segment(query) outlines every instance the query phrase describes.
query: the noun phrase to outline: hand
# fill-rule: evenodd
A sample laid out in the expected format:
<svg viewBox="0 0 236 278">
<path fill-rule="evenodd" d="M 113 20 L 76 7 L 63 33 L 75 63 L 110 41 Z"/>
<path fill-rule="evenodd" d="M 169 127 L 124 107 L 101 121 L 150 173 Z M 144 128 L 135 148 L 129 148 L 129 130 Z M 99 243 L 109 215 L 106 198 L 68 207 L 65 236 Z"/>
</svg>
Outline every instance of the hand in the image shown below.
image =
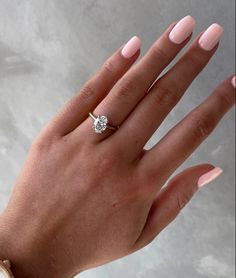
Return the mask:
<svg viewBox="0 0 236 278">
<path fill-rule="evenodd" d="M 170 176 L 207 137 L 213 130 L 224 115 L 235 103 L 235 95 L 231 77 L 218 86 L 210 96 L 164 136 L 164 138 L 148 151 L 144 149 L 145 144 L 177 103 L 196 76 L 201 72 L 215 52 L 223 29 L 215 24 L 203 34 L 199 35 L 188 50 L 172 68 L 155 82 L 156 79 L 166 67 L 189 41 L 195 24 L 191 17 L 187 17 L 176 25 L 172 24 L 154 44 L 143 58 L 131 68 L 139 55 L 140 41 L 137 37 L 110 57 L 100 70 L 41 132 L 32 145 L 28 157 L 18 178 L 8 206 L 0 218 L 0 257 L 5 256 L 11 260 L 16 277 L 70 277 L 86 269 L 98 266 L 132 253 L 148 244 L 173 220 L 199 187 L 220 173 L 220 169 L 208 164 L 204 164 L 189 168 L 172 179 L 163 190 L 163 186 Z M 112 124 L 121 126 L 116 132 L 108 130 L 98 136 L 92 128 L 92 119 L 88 116 L 89 112 L 99 115 L 106 115 Z"/>
</svg>

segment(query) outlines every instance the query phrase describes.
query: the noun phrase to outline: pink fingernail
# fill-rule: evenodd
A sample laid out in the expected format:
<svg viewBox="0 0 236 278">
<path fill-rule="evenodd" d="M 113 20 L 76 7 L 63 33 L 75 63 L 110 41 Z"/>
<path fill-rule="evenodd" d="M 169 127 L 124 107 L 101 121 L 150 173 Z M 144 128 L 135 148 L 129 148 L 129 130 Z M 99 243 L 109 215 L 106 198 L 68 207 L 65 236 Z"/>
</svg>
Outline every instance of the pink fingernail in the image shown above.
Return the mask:
<svg viewBox="0 0 236 278">
<path fill-rule="evenodd" d="M 232 81 L 231 81 L 234 88 L 236 88 L 236 77 L 235 75 L 232 79 Z"/>
<path fill-rule="evenodd" d="M 135 36 L 129 40 L 122 50 L 122 52 L 121 52 L 123 56 L 124 57 L 128 59 L 135 55 L 137 52 L 141 47 L 141 40 L 136 36 Z"/>
<path fill-rule="evenodd" d="M 217 167 L 207 173 L 201 176 L 198 182 L 198 187 L 200 188 L 208 184 L 213 181 L 223 173 L 223 170 L 221 168 Z"/>
<path fill-rule="evenodd" d="M 214 23 L 206 30 L 200 38 L 199 41 L 200 47 L 207 51 L 208 51 L 212 50 L 218 43 L 223 34 L 224 30 L 223 27 L 216 23 Z"/>
<path fill-rule="evenodd" d="M 179 44 L 183 42 L 190 36 L 194 29 L 196 25 L 196 21 L 189 15 L 179 21 L 172 30 L 169 35 L 170 40 L 174 43 L 177 44 Z"/>
</svg>

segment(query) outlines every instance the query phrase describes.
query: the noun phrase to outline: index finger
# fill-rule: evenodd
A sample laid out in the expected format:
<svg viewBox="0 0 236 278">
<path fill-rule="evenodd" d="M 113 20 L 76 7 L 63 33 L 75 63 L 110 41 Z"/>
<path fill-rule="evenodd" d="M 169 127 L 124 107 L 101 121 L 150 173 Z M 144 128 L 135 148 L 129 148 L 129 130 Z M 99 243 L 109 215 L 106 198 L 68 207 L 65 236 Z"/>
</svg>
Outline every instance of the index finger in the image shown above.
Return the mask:
<svg viewBox="0 0 236 278">
<path fill-rule="evenodd" d="M 209 97 L 200 105 L 191 112 L 178 124 L 167 133 L 167 135 L 162 138 L 162 140 L 146 153 L 143 159 L 145 170 L 150 174 L 155 174 L 158 168 L 163 174 L 167 178 L 173 173 L 214 130 L 219 122 L 223 117 L 235 103 L 235 76 L 230 78 L 221 83 Z"/>
</svg>

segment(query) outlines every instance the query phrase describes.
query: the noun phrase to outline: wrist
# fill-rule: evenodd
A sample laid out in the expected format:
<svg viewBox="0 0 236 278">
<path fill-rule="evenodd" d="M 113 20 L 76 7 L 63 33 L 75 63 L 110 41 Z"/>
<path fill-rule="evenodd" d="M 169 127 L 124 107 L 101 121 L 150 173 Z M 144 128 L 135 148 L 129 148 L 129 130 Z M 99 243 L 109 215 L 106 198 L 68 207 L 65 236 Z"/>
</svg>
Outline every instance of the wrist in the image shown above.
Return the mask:
<svg viewBox="0 0 236 278">
<path fill-rule="evenodd" d="M 30 263 L 27 259 L 26 252 L 27 254 L 27 246 L 24 246 L 21 251 L 20 253 L 19 251 L 19 247 L 20 239 L 17 235 L 17 230 L 12 230 L 4 214 L 3 213 L 0 217 L 0 260 L 4 260 L 6 259 L 10 261 L 11 263 L 11 270 L 13 273 L 14 277 L 19 278 L 23 278 L 34 277 L 36 276 L 31 275 L 29 267 Z"/>
<path fill-rule="evenodd" d="M 11 270 L 15 278 L 57 278 L 64 278 L 69 276 L 64 273 L 63 269 L 60 269 L 60 273 L 53 265 L 53 260 L 48 253 L 45 248 L 36 241 L 34 243 L 33 237 L 28 233 L 24 231 L 23 227 L 18 227 L 21 226 L 8 220 L 11 219 L 2 214 L 0 217 L 0 260 L 8 259 L 11 263 Z M 45 249 L 45 253 L 42 251 Z"/>
</svg>

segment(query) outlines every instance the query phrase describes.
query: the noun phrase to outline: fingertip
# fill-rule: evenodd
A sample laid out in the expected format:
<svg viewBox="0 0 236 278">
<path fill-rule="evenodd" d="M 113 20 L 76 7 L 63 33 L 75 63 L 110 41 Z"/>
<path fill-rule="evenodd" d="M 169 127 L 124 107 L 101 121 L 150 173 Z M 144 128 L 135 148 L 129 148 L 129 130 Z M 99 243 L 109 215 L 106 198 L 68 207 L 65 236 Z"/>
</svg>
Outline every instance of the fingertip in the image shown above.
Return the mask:
<svg viewBox="0 0 236 278">
<path fill-rule="evenodd" d="M 201 188 L 207 185 L 212 182 L 216 179 L 223 173 L 223 169 L 219 167 L 215 167 L 215 168 L 202 175 L 201 176 L 198 181 L 198 187 Z"/>
<path fill-rule="evenodd" d="M 235 74 L 231 80 L 231 84 L 232 84 L 235 90 L 236 87 L 236 77 Z"/>
<path fill-rule="evenodd" d="M 222 36 L 223 36 L 224 30 L 222 26 L 217 23 L 213 23 L 213 24 L 209 26 L 201 36 L 199 40 L 199 45 L 202 49 L 206 51 L 210 51 L 214 49 L 219 43 Z"/>
<path fill-rule="evenodd" d="M 121 53 L 124 58 L 129 59 L 135 55 L 141 48 L 141 43 L 142 45 L 141 39 L 137 36 L 133 36 L 125 45 L 122 50 Z"/>
<path fill-rule="evenodd" d="M 169 35 L 169 38 L 172 43 L 176 44 L 180 44 L 184 42 L 192 33 L 196 25 L 196 21 L 195 20 L 192 16 L 188 15 L 187 15 L 178 22 L 171 31 Z"/>
</svg>

